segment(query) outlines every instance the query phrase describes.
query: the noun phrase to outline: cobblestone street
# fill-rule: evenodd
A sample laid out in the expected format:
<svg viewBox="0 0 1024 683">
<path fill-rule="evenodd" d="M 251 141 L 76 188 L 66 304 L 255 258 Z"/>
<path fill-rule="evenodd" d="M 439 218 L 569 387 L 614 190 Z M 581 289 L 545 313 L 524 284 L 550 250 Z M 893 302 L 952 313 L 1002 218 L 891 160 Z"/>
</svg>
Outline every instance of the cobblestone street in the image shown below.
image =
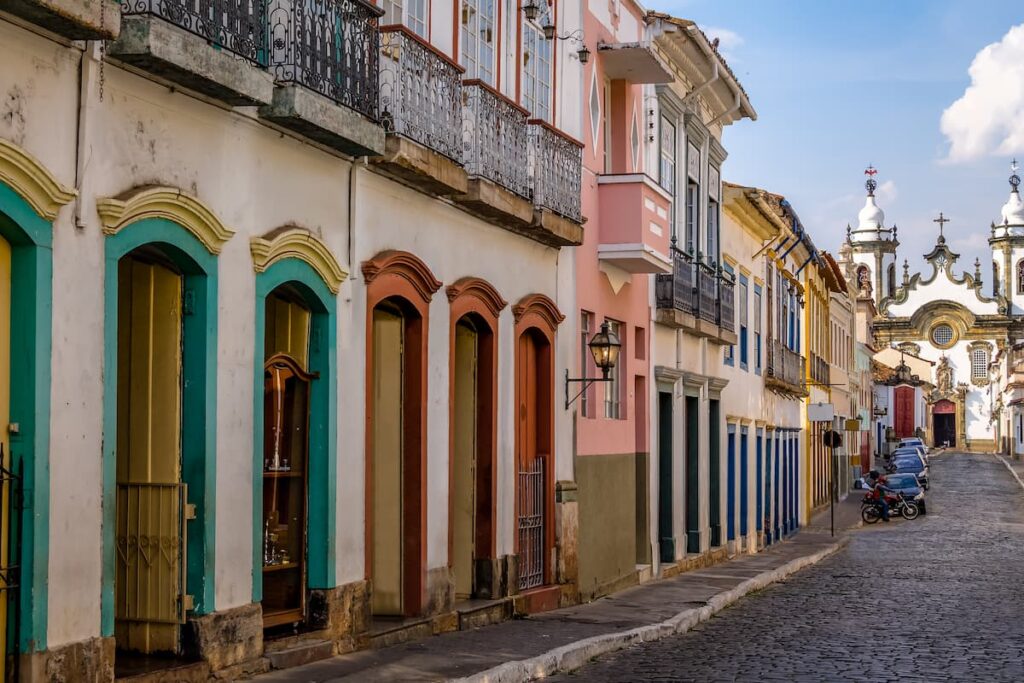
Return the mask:
<svg viewBox="0 0 1024 683">
<path fill-rule="evenodd" d="M 891 680 L 1024 681 L 1024 594 L 1020 587 L 1020 551 L 1024 544 L 1024 490 L 995 456 L 950 454 L 932 458 L 932 488 L 928 495 L 928 515 L 914 522 L 896 521 L 857 531 L 850 545 L 836 556 L 745 599 L 690 632 L 609 655 L 577 671 L 547 679 L 560 682 L 585 680 L 589 683 L 617 681 L 886 681 Z"/>
</svg>

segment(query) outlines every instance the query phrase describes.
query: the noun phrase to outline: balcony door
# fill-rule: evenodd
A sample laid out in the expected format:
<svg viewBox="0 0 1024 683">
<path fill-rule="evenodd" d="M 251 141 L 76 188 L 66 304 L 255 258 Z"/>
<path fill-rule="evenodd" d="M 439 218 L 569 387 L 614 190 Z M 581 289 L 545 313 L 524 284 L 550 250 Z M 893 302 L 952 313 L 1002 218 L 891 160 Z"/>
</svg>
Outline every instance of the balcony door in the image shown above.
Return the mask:
<svg viewBox="0 0 1024 683">
<path fill-rule="evenodd" d="M 180 653 L 179 624 L 184 621 L 184 516 L 185 486 L 182 481 L 182 459 L 183 323 L 182 310 L 184 278 L 155 248 L 143 247 L 122 258 L 118 264 L 117 395 L 115 637 L 118 649 L 143 653 Z"/>
</svg>

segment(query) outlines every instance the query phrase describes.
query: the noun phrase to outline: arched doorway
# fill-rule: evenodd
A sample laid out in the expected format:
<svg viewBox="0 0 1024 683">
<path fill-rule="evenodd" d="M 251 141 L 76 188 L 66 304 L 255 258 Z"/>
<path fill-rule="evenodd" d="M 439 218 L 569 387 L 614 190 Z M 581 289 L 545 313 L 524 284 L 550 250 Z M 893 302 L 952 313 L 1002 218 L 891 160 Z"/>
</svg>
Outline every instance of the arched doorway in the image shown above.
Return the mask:
<svg viewBox="0 0 1024 683">
<path fill-rule="evenodd" d="M 447 287 L 452 325 L 450 339 L 450 405 L 449 562 L 456 600 L 501 597 L 506 591 L 501 569 L 496 560 L 495 520 L 496 516 L 497 422 L 497 340 L 498 316 L 507 304 L 490 284 L 478 278 L 466 277 Z"/>
<path fill-rule="evenodd" d="M 942 399 L 932 405 L 933 425 L 933 446 L 938 447 L 956 447 L 956 405 L 952 400 Z"/>
<path fill-rule="evenodd" d="M 374 617 L 418 616 L 425 606 L 426 560 L 426 463 L 427 349 L 429 301 L 440 285 L 423 262 L 408 252 L 383 252 L 362 265 L 368 293 L 367 382 L 367 478 L 366 491 L 367 521 L 366 566 L 371 585 L 371 606 Z"/>
<path fill-rule="evenodd" d="M 516 477 L 516 544 L 519 591 L 527 591 L 554 583 L 555 577 L 551 561 L 555 548 L 554 499 L 554 343 L 556 327 L 564 318 L 550 298 L 540 294 L 527 297 L 513 308 L 516 319 Z"/>
</svg>

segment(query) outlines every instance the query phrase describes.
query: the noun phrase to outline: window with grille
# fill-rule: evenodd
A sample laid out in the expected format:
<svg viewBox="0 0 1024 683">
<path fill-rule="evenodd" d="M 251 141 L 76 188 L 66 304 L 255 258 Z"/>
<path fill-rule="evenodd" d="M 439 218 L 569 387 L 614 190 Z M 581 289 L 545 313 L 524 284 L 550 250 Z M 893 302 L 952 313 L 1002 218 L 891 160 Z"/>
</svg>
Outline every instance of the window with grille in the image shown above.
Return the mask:
<svg viewBox="0 0 1024 683">
<path fill-rule="evenodd" d="M 971 375 L 973 380 L 987 379 L 988 375 L 989 353 L 986 348 L 976 348 L 971 351 Z"/>
<path fill-rule="evenodd" d="M 954 332 L 951 326 L 947 324 L 940 324 L 933 329 L 932 334 L 932 339 L 935 344 L 941 346 L 945 346 L 951 343 L 954 337 Z"/>
<path fill-rule="evenodd" d="M 552 23 L 551 8 L 541 2 L 541 12 L 535 21 L 523 20 L 523 35 L 522 58 L 523 62 L 522 105 L 531 112 L 532 117 L 547 121 L 551 120 L 552 45 L 555 41 L 546 40 L 540 27 Z"/>
<path fill-rule="evenodd" d="M 592 362 L 592 357 L 589 347 L 589 342 L 593 333 L 593 314 L 587 311 L 581 311 L 580 328 L 580 377 L 593 377 L 590 373 Z M 593 417 L 589 389 L 584 391 L 580 397 L 580 414 L 584 417 Z"/>
<path fill-rule="evenodd" d="M 620 348 L 619 362 L 609 370 L 609 380 L 604 383 L 605 393 L 604 402 L 606 418 L 619 419 L 623 417 L 620 403 L 621 381 L 621 369 L 625 356 Z M 621 340 L 625 339 L 622 333 L 622 323 L 607 319 L 609 330 Z"/>
<path fill-rule="evenodd" d="M 403 24 L 422 38 L 427 38 L 427 24 L 429 12 L 429 0 L 384 0 L 384 15 L 382 23 L 386 25 L 397 24 Z"/>
<path fill-rule="evenodd" d="M 496 0 L 463 0 L 461 11 L 461 64 L 466 70 L 464 79 L 479 79 L 490 85 L 494 85 L 494 42 L 496 11 Z"/>
</svg>

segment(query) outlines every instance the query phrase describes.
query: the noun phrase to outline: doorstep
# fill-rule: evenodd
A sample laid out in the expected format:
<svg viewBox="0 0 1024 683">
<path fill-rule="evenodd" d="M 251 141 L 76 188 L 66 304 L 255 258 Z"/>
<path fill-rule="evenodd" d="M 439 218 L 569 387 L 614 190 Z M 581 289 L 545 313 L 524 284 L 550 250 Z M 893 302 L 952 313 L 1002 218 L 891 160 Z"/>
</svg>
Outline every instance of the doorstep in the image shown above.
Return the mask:
<svg viewBox="0 0 1024 683">
<path fill-rule="evenodd" d="M 550 611 L 558 608 L 560 604 L 561 589 L 559 585 L 537 587 L 523 592 L 514 597 L 516 614 L 527 615 Z"/>
<path fill-rule="evenodd" d="M 496 600 L 478 599 L 471 599 L 455 603 L 455 610 L 458 615 L 458 630 L 467 630 L 495 624 L 512 618 L 514 606 L 513 598 L 505 598 Z"/>
</svg>

